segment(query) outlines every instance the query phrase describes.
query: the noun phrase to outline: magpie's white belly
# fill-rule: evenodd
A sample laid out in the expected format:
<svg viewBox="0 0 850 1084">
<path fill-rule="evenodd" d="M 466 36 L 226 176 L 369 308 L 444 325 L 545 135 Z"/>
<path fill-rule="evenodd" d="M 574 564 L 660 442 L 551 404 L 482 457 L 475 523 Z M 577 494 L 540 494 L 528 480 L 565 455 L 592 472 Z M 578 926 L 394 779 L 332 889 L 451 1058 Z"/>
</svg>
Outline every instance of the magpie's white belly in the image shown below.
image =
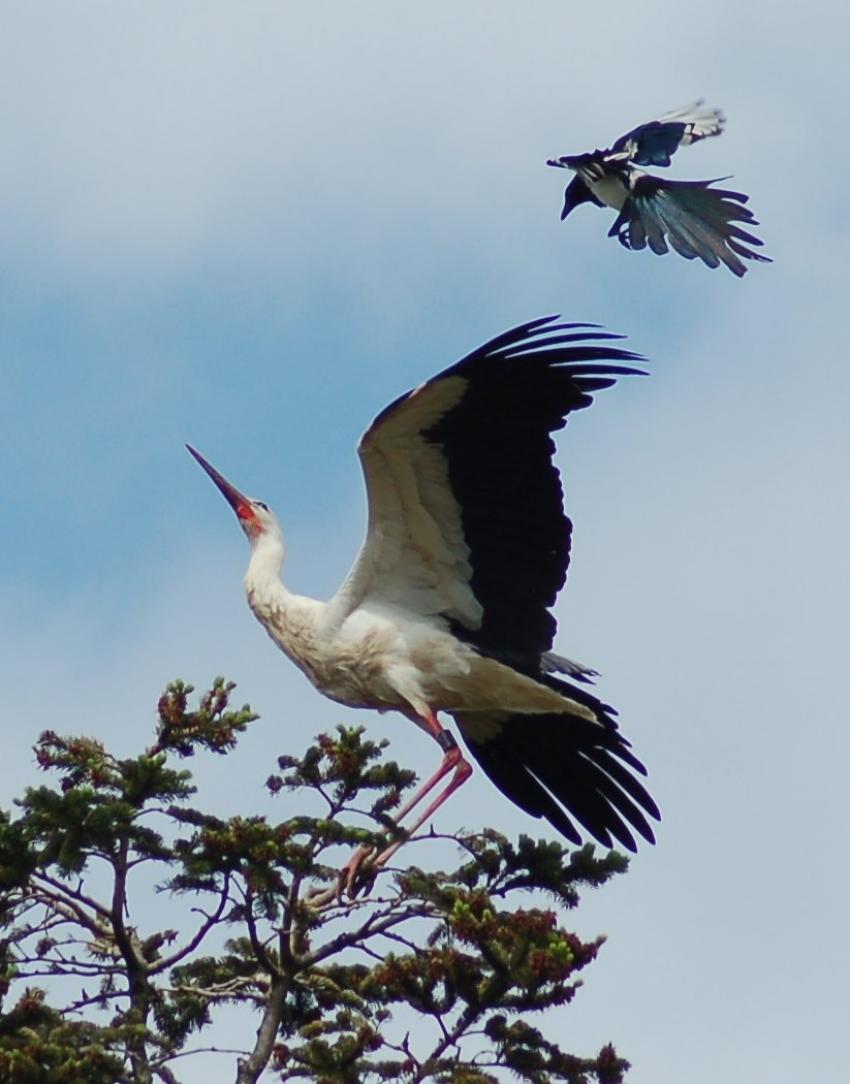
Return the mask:
<svg viewBox="0 0 850 1084">
<path fill-rule="evenodd" d="M 586 180 L 586 183 L 594 196 L 608 206 L 619 211 L 622 207 L 628 194 L 627 189 L 619 176 L 604 176 L 599 180 Z"/>
</svg>

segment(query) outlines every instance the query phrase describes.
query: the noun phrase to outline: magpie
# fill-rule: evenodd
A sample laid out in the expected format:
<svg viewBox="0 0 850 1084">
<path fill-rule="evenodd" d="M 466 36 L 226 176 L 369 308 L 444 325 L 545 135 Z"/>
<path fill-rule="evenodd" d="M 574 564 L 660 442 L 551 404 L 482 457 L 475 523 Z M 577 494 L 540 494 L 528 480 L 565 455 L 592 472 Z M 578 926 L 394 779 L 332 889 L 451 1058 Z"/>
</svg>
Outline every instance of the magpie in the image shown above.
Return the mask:
<svg viewBox="0 0 850 1084">
<path fill-rule="evenodd" d="M 720 110 L 703 108 L 702 99 L 689 106 L 665 114 L 624 134 L 610 148 L 577 155 L 568 155 L 546 161 L 549 166 L 570 169 L 576 174 L 566 188 L 561 220 L 582 203 L 590 202 L 619 212 L 607 236 L 616 236 L 624 247 L 635 250 L 648 247 L 658 255 L 668 253 L 668 244 L 685 259 L 701 259 L 710 269 L 722 263 L 739 278 L 748 270 L 740 258 L 762 262 L 772 262 L 747 246 L 762 246 L 763 242 L 738 224 L 759 225 L 745 205 L 750 197 L 740 192 L 709 187 L 729 177 L 697 181 L 672 181 L 644 172 L 639 166 L 669 166 L 676 149 L 722 133 L 726 118 Z"/>
</svg>

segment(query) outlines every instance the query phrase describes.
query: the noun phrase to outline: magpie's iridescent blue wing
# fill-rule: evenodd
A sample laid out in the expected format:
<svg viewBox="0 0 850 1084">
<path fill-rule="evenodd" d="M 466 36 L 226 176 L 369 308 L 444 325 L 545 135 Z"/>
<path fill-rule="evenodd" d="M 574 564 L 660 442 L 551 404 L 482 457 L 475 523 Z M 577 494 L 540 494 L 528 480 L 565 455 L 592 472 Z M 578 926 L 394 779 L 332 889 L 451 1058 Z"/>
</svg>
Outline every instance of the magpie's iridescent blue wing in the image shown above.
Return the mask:
<svg viewBox="0 0 850 1084">
<path fill-rule="evenodd" d="M 739 278 L 748 270 L 741 259 L 770 262 L 769 258 L 751 250 L 748 246 L 761 246 L 763 242 L 738 224 L 758 225 L 751 211 L 745 207 L 749 197 L 743 193 L 709 187 L 719 179 L 703 181 L 669 181 L 645 175 L 635 181 L 631 192 L 609 232 L 627 248 L 642 249 L 648 245 L 655 254 L 666 254 L 669 245 L 686 259 L 700 258 L 708 267 L 717 268 L 721 262 Z"/>
<path fill-rule="evenodd" d="M 704 108 L 701 99 L 686 107 L 670 112 L 655 120 L 637 127 L 618 139 L 610 150 L 612 156 L 624 155 L 634 164 L 665 167 L 671 165 L 671 157 L 678 148 L 721 133 L 726 119 L 721 110 Z"/>
</svg>

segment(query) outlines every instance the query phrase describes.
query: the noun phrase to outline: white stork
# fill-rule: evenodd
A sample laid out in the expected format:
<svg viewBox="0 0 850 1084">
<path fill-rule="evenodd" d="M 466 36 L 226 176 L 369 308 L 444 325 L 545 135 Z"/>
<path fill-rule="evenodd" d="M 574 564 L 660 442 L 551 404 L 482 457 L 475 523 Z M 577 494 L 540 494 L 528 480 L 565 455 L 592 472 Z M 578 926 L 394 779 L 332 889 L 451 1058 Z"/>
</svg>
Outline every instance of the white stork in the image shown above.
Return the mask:
<svg viewBox="0 0 850 1084">
<path fill-rule="evenodd" d="M 368 530 L 362 549 L 338 593 L 326 603 L 292 593 L 280 580 L 285 545 L 280 525 L 265 503 L 244 496 L 190 446 L 189 450 L 227 498 L 252 546 L 245 581 L 248 604 L 273 640 L 323 694 L 344 705 L 402 713 L 436 739 L 444 753 L 440 767 L 396 817 L 401 821 L 449 773 L 452 779 L 407 830 L 413 834 L 472 772 L 451 734 L 438 720 L 440 710 L 453 716 L 469 750 L 499 789 L 527 813 L 547 819 L 568 841 L 582 842 L 577 823 L 603 845 L 636 849 L 634 831 L 654 843 L 649 817 L 659 819 L 658 807 L 637 777 L 647 773 L 617 728 L 613 710 L 583 687 L 595 672 L 551 652 L 556 623 L 549 610 L 565 581 L 572 523 L 565 517 L 551 431 L 562 428 L 569 413 L 591 404 L 591 393 L 612 385 L 616 376 L 640 372 L 617 363 L 639 360 L 637 355 L 599 342 L 617 337 L 590 325 L 554 323 L 553 317 L 528 322 L 499 336 L 382 410 L 358 444 L 368 497 Z"/>
</svg>

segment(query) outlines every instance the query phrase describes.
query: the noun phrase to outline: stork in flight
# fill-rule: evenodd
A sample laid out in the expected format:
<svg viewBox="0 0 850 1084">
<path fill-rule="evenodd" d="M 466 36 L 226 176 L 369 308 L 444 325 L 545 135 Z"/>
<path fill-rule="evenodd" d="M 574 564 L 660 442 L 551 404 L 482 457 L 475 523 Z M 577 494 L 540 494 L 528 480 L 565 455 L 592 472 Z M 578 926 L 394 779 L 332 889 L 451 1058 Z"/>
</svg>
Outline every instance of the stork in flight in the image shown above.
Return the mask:
<svg viewBox="0 0 850 1084">
<path fill-rule="evenodd" d="M 565 219 L 576 206 L 588 202 L 620 212 L 607 234 L 629 249 L 644 249 L 647 244 L 656 255 L 668 253 L 667 241 L 685 259 L 699 258 L 712 269 L 722 263 L 740 278 L 748 270 L 740 258 L 767 263 L 771 260 L 746 246 L 761 246 L 764 242 L 737 224 L 759 225 L 745 205 L 750 197 L 740 192 L 709 187 L 725 177 L 702 181 L 674 181 L 648 174 L 637 166 L 669 166 L 676 149 L 722 133 L 726 118 L 719 109 L 704 109 L 701 99 L 686 107 L 666 114 L 623 135 L 608 149 L 547 160 L 547 166 L 570 169 L 576 174 L 566 188 L 561 218 Z"/>
<path fill-rule="evenodd" d="M 358 443 L 369 503 L 366 541 L 345 581 L 332 599 L 322 602 L 290 592 L 279 579 L 285 546 L 280 525 L 265 503 L 243 495 L 195 450 L 188 448 L 231 505 L 252 547 L 245 582 L 248 604 L 273 640 L 323 694 L 346 706 L 399 711 L 433 737 L 444 752 L 441 765 L 397 815 L 400 822 L 450 775 L 449 781 L 406 830 L 412 835 L 472 773 L 453 736 L 437 719 L 441 710 L 453 717 L 470 752 L 501 791 L 527 813 L 544 818 L 570 842 L 581 844 L 580 827 L 605 846 L 636 850 L 635 833 L 654 843 L 649 818 L 659 819 L 658 808 L 638 777 L 647 773 L 619 731 L 613 710 L 585 688 L 594 672 L 551 651 L 557 622 L 549 611 L 566 579 L 572 525 L 564 513 L 551 433 L 563 427 L 569 414 L 590 404 L 592 393 L 613 385 L 615 377 L 640 371 L 623 365 L 640 357 L 604 342 L 617 337 L 587 324 L 557 323 L 550 317 L 529 322 L 502 334 L 386 407 Z"/>
</svg>

